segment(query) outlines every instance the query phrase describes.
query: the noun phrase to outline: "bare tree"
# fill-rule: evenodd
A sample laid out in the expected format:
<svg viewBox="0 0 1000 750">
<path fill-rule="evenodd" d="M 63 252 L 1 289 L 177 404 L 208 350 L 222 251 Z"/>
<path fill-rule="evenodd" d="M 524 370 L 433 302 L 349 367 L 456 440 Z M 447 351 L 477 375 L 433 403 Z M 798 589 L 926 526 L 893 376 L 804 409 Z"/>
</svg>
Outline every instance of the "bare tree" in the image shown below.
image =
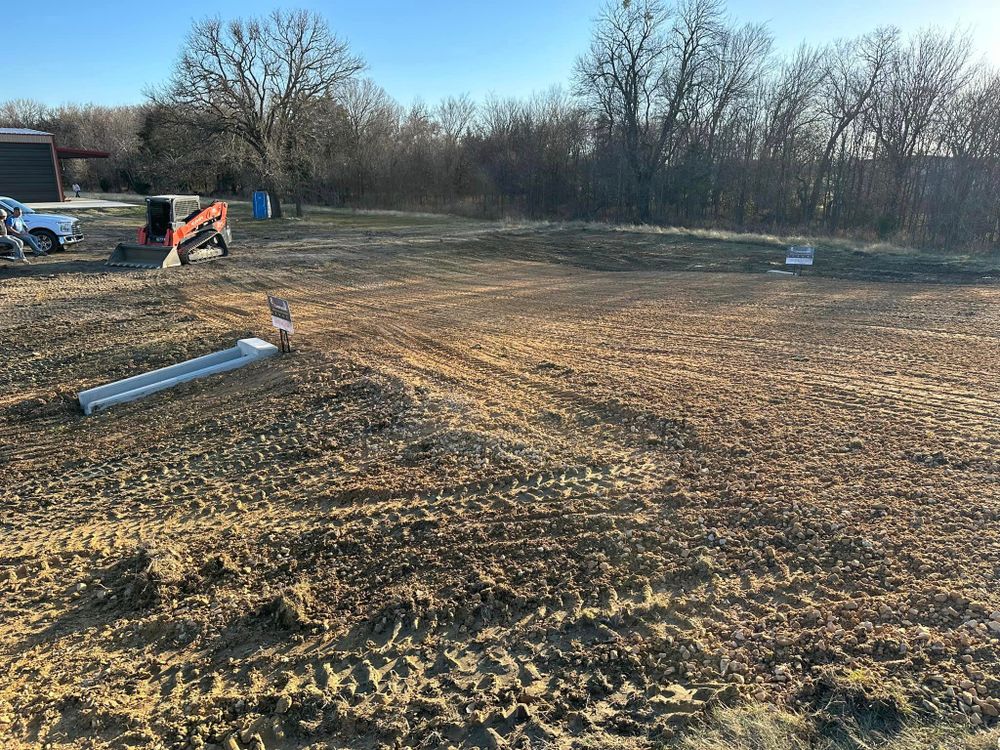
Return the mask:
<svg viewBox="0 0 1000 750">
<path fill-rule="evenodd" d="M 807 193 L 802 169 L 810 146 L 814 141 L 816 128 L 820 118 L 815 106 L 817 93 L 826 68 L 826 50 L 802 44 L 781 68 L 774 79 L 767 88 L 764 105 L 765 109 L 759 169 L 759 186 L 771 208 L 769 223 L 780 224 L 786 222 L 793 204 L 804 202 Z"/>
<path fill-rule="evenodd" d="M 877 105 L 872 110 L 876 134 L 889 167 L 889 188 L 885 201 L 885 214 L 890 215 L 898 226 L 904 225 L 909 215 L 905 203 L 906 180 L 918 155 L 930 152 L 936 126 L 942 123 L 945 111 L 953 99 L 969 79 L 970 38 L 956 32 L 948 34 L 930 29 L 917 35 L 906 48 L 897 48 L 890 58 L 888 73 L 877 97 Z"/>
<path fill-rule="evenodd" d="M 364 199 L 367 190 L 374 185 L 379 167 L 389 158 L 399 126 L 400 108 L 383 89 L 370 79 L 352 80 L 342 87 L 338 100 L 343 110 L 347 126 L 342 145 L 346 150 L 347 165 L 352 181 L 350 188 L 352 197 Z"/>
<path fill-rule="evenodd" d="M 835 43 L 827 56 L 825 73 L 820 85 L 819 108 L 826 122 L 826 140 L 814 174 L 810 195 L 805 207 L 804 219 L 811 222 L 821 198 L 835 149 L 849 127 L 868 111 L 875 94 L 883 84 L 889 62 L 897 47 L 899 31 L 885 26 L 857 39 Z"/>
<path fill-rule="evenodd" d="M 466 93 L 458 97 L 450 96 L 442 100 L 433 112 L 441 140 L 440 149 L 440 167 L 442 174 L 442 186 L 446 201 L 450 203 L 454 201 L 459 193 L 468 183 L 471 170 L 463 148 L 463 141 L 474 122 L 477 106 Z"/>
<path fill-rule="evenodd" d="M 163 90 L 151 92 L 151 99 L 181 117 L 203 115 L 189 120 L 194 126 L 210 122 L 213 132 L 232 134 L 244 141 L 254 156 L 254 166 L 265 187 L 272 191 L 275 214 L 281 216 L 280 194 L 288 188 L 288 178 L 303 161 L 297 151 L 306 144 L 317 121 L 316 109 L 335 96 L 338 88 L 363 68 L 360 58 L 350 52 L 349 45 L 334 35 L 325 20 L 313 11 L 274 11 L 268 18 L 235 19 L 225 23 L 216 17 L 194 23 L 169 83 Z"/>
<path fill-rule="evenodd" d="M 442 135 L 448 143 L 456 144 L 473 124 L 477 107 L 467 94 L 463 94 L 457 97 L 450 96 L 442 100 L 436 108 L 434 114 L 437 121 L 440 126 Z"/>
<path fill-rule="evenodd" d="M 693 203 L 700 209 L 710 205 L 716 214 L 719 210 L 722 197 L 721 175 L 724 165 L 717 151 L 731 147 L 736 132 L 732 125 L 746 115 L 746 105 L 759 87 L 764 68 L 769 58 L 773 41 L 769 31 L 763 25 L 747 24 L 737 28 L 724 28 L 720 30 L 719 40 L 702 85 L 693 92 L 689 109 L 686 116 L 688 122 L 687 149 L 688 172 L 686 176 L 689 209 Z M 692 180 L 699 181 L 702 187 L 690 184 Z M 697 174 L 707 175 L 706 179 L 698 180 Z"/>
<path fill-rule="evenodd" d="M 634 183 L 636 218 L 644 223 L 650 219 L 652 181 L 663 166 L 676 138 L 681 115 L 693 91 L 703 83 L 720 37 L 722 17 L 722 0 L 685 0 L 668 10 L 656 0 L 611 0 L 605 7 L 597 23 L 588 53 L 579 59 L 576 66 L 576 86 L 579 93 L 597 102 L 607 119 L 609 134 L 621 133 L 624 151 Z"/>
<path fill-rule="evenodd" d="M 0 123 L 5 127 L 16 127 L 38 129 L 50 115 L 50 109 L 39 101 L 23 98 L 5 101 L 0 106 Z"/>
<path fill-rule="evenodd" d="M 942 141 L 948 155 L 945 179 L 938 187 L 931 205 L 927 207 L 932 219 L 935 238 L 939 244 L 952 245 L 968 242 L 975 237 L 993 233 L 997 214 L 996 195 L 1000 184 L 1000 73 L 994 70 L 984 70 L 978 74 L 956 98 L 949 110 L 943 129 Z"/>
<path fill-rule="evenodd" d="M 708 144 L 708 152 L 712 151 L 723 119 L 731 109 L 751 95 L 771 52 L 773 37 L 764 25 L 748 24 L 736 29 L 722 29 L 716 53 L 711 61 L 705 89 L 707 112 L 703 115 L 708 127 L 704 137 Z"/>
</svg>

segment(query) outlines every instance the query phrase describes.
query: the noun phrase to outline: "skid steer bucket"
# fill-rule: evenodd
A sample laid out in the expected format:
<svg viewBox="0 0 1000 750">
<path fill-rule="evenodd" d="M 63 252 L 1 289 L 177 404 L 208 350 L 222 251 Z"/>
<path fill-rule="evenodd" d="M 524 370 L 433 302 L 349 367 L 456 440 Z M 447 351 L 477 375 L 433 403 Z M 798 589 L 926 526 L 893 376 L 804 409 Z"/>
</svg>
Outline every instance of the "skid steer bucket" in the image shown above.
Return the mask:
<svg viewBox="0 0 1000 750">
<path fill-rule="evenodd" d="M 115 249 L 105 265 L 119 267 L 152 269 L 172 267 L 182 265 L 176 247 L 162 246 L 129 244 L 121 243 Z"/>
</svg>

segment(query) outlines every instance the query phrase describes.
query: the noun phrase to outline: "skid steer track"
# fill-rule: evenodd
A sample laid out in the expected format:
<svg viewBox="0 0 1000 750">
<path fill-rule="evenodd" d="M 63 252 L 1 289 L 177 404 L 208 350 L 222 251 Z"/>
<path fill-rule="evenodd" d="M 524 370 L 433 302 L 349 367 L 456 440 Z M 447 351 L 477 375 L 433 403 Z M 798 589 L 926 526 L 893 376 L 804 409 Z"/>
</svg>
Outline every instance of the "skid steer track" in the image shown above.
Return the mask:
<svg viewBox="0 0 1000 750">
<path fill-rule="evenodd" d="M 220 257 L 228 256 L 228 250 L 231 233 L 227 224 L 222 232 L 211 229 L 204 230 L 183 243 L 177 250 L 180 261 L 184 265 L 210 261 Z"/>
</svg>

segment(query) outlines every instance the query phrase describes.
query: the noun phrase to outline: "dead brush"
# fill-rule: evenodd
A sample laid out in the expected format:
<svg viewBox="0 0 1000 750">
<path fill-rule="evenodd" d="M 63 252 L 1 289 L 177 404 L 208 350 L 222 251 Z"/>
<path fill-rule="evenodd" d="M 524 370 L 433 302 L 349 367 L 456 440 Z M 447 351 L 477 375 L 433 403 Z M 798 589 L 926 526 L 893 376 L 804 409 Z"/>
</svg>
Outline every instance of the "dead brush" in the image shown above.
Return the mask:
<svg viewBox="0 0 1000 750">
<path fill-rule="evenodd" d="M 156 606 L 176 596 L 189 582 L 189 574 L 179 555 L 173 549 L 156 550 L 142 546 L 131 559 L 126 562 L 123 578 L 125 582 L 123 599 L 134 606 L 143 608 Z"/>
<path fill-rule="evenodd" d="M 864 713 L 840 717 L 836 723 L 821 714 L 812 715 L 780 708 L 769 704 L 750 703 L 732 707 L 715 708 L 703 721 L 664 745 L 664 750 L 995 750 L 1000 740 L 997 730 L 975 731 L 957 724 L 926 724 L 913 720 L 894 726 L 870 726 L 880 723 Z"/>
<path fill-rule="evenodd" d="M 261 611 L 262 615 L 271 618 L 278 626 L 289 629 L 307 628 L 313 623 L 307 612 L 313 601 L 312 593 L 307 582 L 300 582 L 289 587 L 265 604 Z"/>
</svg>

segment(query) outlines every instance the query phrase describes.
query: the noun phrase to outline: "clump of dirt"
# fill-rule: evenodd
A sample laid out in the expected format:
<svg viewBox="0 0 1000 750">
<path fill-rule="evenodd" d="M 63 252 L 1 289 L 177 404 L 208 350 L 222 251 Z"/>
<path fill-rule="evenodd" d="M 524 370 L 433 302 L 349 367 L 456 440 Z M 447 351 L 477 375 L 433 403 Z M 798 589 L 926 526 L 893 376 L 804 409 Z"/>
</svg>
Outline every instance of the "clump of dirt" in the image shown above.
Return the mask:
<svg viewBox="0 0 1000 750">
<path fill-rule="evenodd" d="M 309 609 L 313 602 L 313 598 L 308 583 L 301 582 L 287 588 L 265 604 L 262 610 L 262 614 L 281 627 L 288 629 L 308 628 L 313 622 L 309 615 Z"/>
<path fill-rule="evenodd" d="M 239 567 L 236 561 L 226 552 L 222 552 L 211 556 L 207 559 L 202 567 L 202 574 L 208 577 L 222 577 L 236 575 L 239 571 Z"/>
<path fill-rule="evenodd" d="M 145 608 L 156 607 L 175 598 L 185 591 L 197 588 L 197 578 L 177 551 L 169 548 L 157 548 L 141 547 L 132 557 L 124 561 L 120 567 L 122 593 L 120 599 L 136 607 Z"/>
</svg>

